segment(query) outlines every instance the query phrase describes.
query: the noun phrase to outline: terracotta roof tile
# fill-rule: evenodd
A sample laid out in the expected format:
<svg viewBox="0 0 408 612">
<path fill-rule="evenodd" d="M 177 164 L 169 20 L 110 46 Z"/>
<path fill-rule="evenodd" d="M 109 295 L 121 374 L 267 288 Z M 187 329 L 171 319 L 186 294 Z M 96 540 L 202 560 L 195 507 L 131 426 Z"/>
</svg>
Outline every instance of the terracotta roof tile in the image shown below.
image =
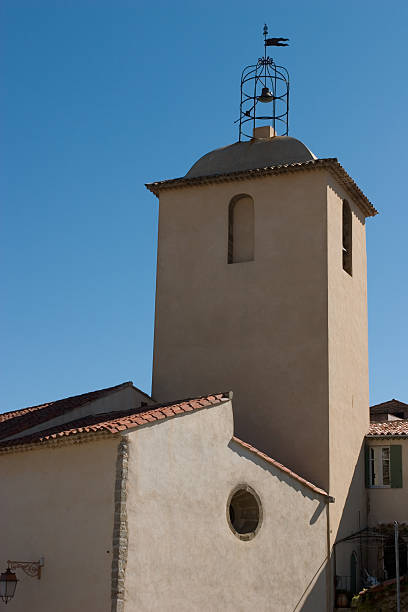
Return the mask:
<svg viewBox="0 0 408 612">
<path fill-rule="evenodd" d="M 367 437 L 382 437 L 384 436 L 389 437 L 408 436 L 408 419 L 402 419 L 404 420 L 388 421 L 375 423 L 371 423 Z"/>
<path fill-rule="evenodd" d="M 92 432 L 108 432 L 113 434 L 170 418 L 185 413 L 200 409 L 206 406 L 216 405 L 229 401 L 229 396 L 222 393 L 211 396 L 211 400 L 206 398 L 191 399 L 175 403 L 169 403 L 151 406 L 147 411 L 145 406 L 125 411 L 92 415 L 67 423 L 17 438 L 0 442 L 0 450 L 11 447 L 45 443 L 48 440 L 64 436 L 69 436 Z"/>
<path fill-rule="evenodd" d="M 185 403 L 181 404 L 181 408 L 186 411 L 190 411 L 194 409 L 194 407 L 188 403 L 184 402 Z M 200 402 L 198 407 L 200 408 L 203 407 L 207 406 L 208 404 Z"/>
<path fill-rule="evenodd" d="M 173 406 L 173 410 L 175 414 L 178 414 L 184 412 L 182 408 L 181 407 L 176 405 L 177 406 Z"/>
<path fill-rule="evenodd" d="M 166 416 L 174 416 L 175 413 L 174 412 L 170 407 L 166 408 L 163 408 L 161 412 Z"/>
</svg>

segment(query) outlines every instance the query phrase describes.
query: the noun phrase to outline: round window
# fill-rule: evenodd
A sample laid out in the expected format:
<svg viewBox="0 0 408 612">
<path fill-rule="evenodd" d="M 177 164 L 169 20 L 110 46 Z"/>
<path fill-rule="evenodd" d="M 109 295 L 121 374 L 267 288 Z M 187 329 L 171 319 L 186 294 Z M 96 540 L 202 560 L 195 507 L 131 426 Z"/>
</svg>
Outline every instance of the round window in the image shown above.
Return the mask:
<svg viewBox="0 0 408 612">
<path fill-rule="evenodd" d="M 249 540 L 253 538 L 260 528 L 262 517 L 262 510 L 259 497 L 253 489 L 246 485 L 240 485 L 230 494 L 227 506 L 227 517 L 230 528 L 236 536 L 243 540 Z"/>
</svg>

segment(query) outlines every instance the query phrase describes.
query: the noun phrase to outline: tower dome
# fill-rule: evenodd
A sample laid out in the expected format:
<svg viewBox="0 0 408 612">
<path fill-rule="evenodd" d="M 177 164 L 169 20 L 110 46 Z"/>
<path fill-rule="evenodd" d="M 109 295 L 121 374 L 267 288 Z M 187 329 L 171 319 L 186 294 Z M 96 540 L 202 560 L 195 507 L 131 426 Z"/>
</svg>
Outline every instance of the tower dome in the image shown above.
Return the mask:
<svg viewBox="0 0 408 612">
<path fill-rule="evenodd" d="M 305 162 L 315 160 L 316 156 L 310 151 L 308 147 L 299 140 L 288 136 L 275 136 L 266 138 L 254 138 L 253 140 L 237 142 L 231 145 L 214 150 L 201 157 L 191 168 L 184 177 L 188 178 L 216 175 L 289 164 Z M 264 130 L 263 126 L 254 130 Z"/>
</svg>

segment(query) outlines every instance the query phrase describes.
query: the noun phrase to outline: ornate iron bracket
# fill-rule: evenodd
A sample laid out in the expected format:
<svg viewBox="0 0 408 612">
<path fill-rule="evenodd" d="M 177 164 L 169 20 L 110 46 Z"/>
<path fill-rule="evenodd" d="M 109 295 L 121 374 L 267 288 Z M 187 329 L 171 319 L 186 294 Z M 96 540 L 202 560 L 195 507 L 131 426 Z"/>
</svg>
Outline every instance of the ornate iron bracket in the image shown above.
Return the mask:
<svg viewBox="0 0 408 612">
<path fill-rule="evenodd" d="M 28 576 L 33 577 L 41 578 L 41 569 L 44 565 L 44 558 L 42 558 L 38 561 L 14 561 L 8 560 L 8 567 L 11 569 L 22 569 Z"/>
</svg>

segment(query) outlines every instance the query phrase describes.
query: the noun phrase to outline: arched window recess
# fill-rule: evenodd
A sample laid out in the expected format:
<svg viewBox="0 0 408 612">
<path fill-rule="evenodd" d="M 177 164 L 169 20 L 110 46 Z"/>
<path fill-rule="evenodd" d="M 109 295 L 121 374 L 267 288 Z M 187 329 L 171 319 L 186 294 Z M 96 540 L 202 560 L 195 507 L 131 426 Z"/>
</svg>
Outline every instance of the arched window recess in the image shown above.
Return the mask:
<svg viewBox="0 0 408 612">
<path fill-rule="evenodd" d="M 250 261 L 254 260 L 254 202 L 252 198 L 245 194 L 241 194 L 234 197 L 229 204 L 228 213 L 228 263 L 237 263 Z"/>
<path fill-rule="evenodd" d="M 351 209 L 347 201 L 343 199 L 342 222 L 342 247 L 343 269 L 350 275 L 352 275 L 352 214 Z"/>
</svg>

